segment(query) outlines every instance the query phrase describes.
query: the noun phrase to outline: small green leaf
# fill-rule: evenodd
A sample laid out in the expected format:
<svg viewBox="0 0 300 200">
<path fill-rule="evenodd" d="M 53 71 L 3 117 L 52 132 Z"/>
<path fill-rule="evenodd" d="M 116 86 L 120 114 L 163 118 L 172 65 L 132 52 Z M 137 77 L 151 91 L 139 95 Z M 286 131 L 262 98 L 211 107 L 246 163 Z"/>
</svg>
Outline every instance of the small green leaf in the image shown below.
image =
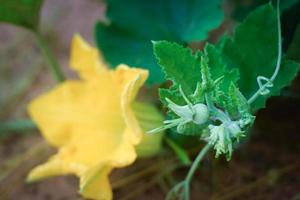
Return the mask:
<svg viewBox="0 0 300 200">
<path fill-rule="evenodd" d="M 220 90 L 226 93 L 231 82 L 236 83 L 239 79 L 239 72 L 237 68 L 232 69 L 228 70 L 227 66 L 222 57 L 220 50 L 213 45 L 209 44 L 208 43 L 205 47 L 204 52 L 208 59 L 208 64 L 211 75 L 213 80 L 215 80 L 221 77 L 222 77 L 222 80 L 219 85 Z"/>
<path fill-rule="evenodd" d="M 235 85 L 236 84 L 231 83 L 230 87 L 229 85 L 228 96 L 228 105 L 226 108 L 226 109 L 230 114 L 233 118 L 239 118 L 249 114 L 250 110 L 249 103 L 248 105 L 247 100 Z"/>
<path fill-rule="evenodd" d="M 226 66 L 221 56 L 221 52 L 216 47 L 211 44 L 207 44 L 204 49 L 205 54 L 208 58 L 208 63 L 210 70 L 211 75 L 212 73 L 212 79 L 214 79 L 214 80 L 224 75 L 225 69 L 226 71 Z"/>
<path fill-rule="evenodd" d="M 152 53 L 151 40 L 164 40 L 173 41 L 181 44 L 185 44 L 192 41 L 200 41 L 206 38 L 209 31 L 219 26 L 223 18 L 223 12 L 221 9 L 221 0 L 169 0 L 165 1 L 157 0 L 127 0 L 125 6 L 123 1 L 119 0 L 107 0 L 108 6 L 107 17 L 110 22 L 105 24 L 99 23 L 95 27 L 96 41 L 99 48 L 103 53 L 109 64 L 114 67 L 120 63 L 124 63 L 133 66 L 146 68 L 150 70 L 150 76 L 148 80 L 149 84 L 158 83 L 164 81 L 163 75 Z"/>
<path fill-rule="evenodd" d="M 210 67 L 208 65 L 209 59 L 208 61 L 208 56 L 205 54 L 201 56 L 201 64 L 200 62 L 201 76 L 202 81 L 201 84 L 202 86 L 205 91 L 210 91 L 212 90 L 214 86 L 214 82 L 212 78 L 211 72 L 210 71 Z"/>
<path fill-rule="evenodd" d="M 181 95 L 180 95 L 178 86 L 176 85 L 171 86 L 170 88 L 166 89 L 162 88 L 159 88 L 159 94 L 161 101 L 165 104 L 163 105 L 167 105 L 166 98 L 170 99 L 175 103 L 181 105 L 185 104 L 184 103 L 184 100 Z"/>
<path fill-rule="evenodd" d="M 37 29 L 39 22 L 39 15 L 40 9 L 43 3 L 43 0 L 0 0 L 0 22 L 4 22 L 11 23 L 16 25 L 25 27 L 31 29 Z"/>
<path fill-rule="evenodd" d="M 171 80 L 175 83 L 180 84 L 185 93 L 189 95 L 195 91 L 198 82 L 201 81 L 200 64 L 200 54 L 193 54 L 191 49 L 187 48 L 175 43 L 165 41 L 153 42 L 154 54 L 158 61 L 158 63 L 162 68 L 166 75 L 166 79 Z"/>
</svg>

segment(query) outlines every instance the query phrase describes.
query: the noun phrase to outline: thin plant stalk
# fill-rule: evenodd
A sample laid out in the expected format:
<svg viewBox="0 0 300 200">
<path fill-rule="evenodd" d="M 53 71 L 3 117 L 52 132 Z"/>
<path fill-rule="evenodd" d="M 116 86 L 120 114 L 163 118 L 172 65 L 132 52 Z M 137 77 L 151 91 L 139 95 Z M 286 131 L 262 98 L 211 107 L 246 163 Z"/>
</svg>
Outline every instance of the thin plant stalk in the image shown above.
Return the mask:
<svg viewBox="0 0 300 200">
<path fill-rule="evenodd" d="M 211 148 L 212 146 L 211 144 L 207 143 L 204 147 L 199 153 L 193 163 L 185 179 L 173 187 L 173 188 L 169 193 L 166 198 L 168 200 L 174 199 L 173 198 L 174 195 L 178 195 L 179 198 L 183 200 L 189 200 L 190 198 L 190 191 L 189 193 L 190 188 L 190 184 L 193 177 L 200 163 Z"/>
<path fill-rule="evenodd" d="M 49 46 L 46 41 L 44 37 L 39 31 L 35 31 L 34 34 L 36 38 L 37 43 L 41 50 L 47 64 L 57 82 L 63 82 L 65 78 L 60 66 L 57 61 L 54 57 L 53 53 L 50 51 Z"/>
</svg>

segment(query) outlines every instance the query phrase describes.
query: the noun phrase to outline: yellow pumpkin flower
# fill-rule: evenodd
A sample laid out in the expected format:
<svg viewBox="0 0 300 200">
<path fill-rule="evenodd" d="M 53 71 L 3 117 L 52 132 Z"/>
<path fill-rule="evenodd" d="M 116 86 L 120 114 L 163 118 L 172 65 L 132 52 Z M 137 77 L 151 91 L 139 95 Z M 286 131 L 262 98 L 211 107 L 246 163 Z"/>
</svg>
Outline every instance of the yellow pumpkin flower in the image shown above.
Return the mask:
<svg viewBox="0 0 300 200">
<path fill-rule="evenodd" d="M 30 116 L 37 124 L 47 142 L 58 149 L 58 152 L 45 163 L 34 168 L 26 178 L 29 182 L 56 175 L 74 174 L 80 178 L 80 193 L 87 198 L 106 200 L 112 199 L 111 187 L 109 183 L 108 176 L 113 168 L 122 167 L 132 164 L 138 155 L 147 156 L 157 152 L 161 143 L 161 134 L 151 136 L 145 135 L 145 131 L 162 125 L 163 118 L 152 105 L 134 101 L 139 89 L 144 83 L 148 75 L 148 71 L 136 68 L 131 68 L 122 64 L 114 70 L 109 70 L 102 60 L 97 49 L 91 47 L 77 35 L 73 37 L 70 66 L 80 75 L 80 80 L 68 80 L 57 86 L 49 92 L 37 98 L 31 102 L 28 108 Z"/>
</svg>

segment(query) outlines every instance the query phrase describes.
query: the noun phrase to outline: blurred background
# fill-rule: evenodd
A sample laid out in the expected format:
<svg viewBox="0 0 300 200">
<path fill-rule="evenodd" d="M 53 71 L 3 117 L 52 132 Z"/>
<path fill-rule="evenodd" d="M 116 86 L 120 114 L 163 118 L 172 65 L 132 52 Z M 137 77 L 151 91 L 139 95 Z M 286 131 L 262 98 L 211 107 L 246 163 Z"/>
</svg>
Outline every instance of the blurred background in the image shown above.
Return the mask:
<svg viewBox="0 0 300 200">
<path fill-rule="evenodd" d="M 258 112 L 256 122 L 250 140 L 246 142 L 235 152 L 232 160 L 227 163 L 224 158 L 214 159 L 214 154 L 210 154 L 198 171 L 191 187 L 192 199 L 221 199 L 225 200 L 242 199 L 264 200 L 268 199 L 283 200 L 287 199 L 300 200 L 300 84 L 299 75 L 291 87 L 280 97 L 273 98 L 268 101 L 267 108 Z M 10 120 L 27 118 L 26 107 L 29 100 L 48 90 L 54 86 L 55 82 L 48 70 L 32 33 L 25 29 L 11 25 L 0 23 L 0 119 L 2 123 Z M 32 184 L 25 184 L 25 176 L 32 167 L 44 161 L 55 151 L 44 143 L 37 130 L 20 131 L 16 126 L 14 131 L 0 131 L 0 200 L 59 200 L 82 199 L 77 193 L 78 180 L 71 176 L 51 178 L 47 180 Z M 94 28 L 95 22 L 104 19 L 106 6 L 104 2 L 95 0 L 46 0 L 41 11 L 41 31 L 46 38 L 52 51 L 68 77 L 76 77 L 69 67 L 70 42 L 74 33 L 78 33 L 89 42 L 94 45 Z M 189 168 L 179 167 L 172 171 L 162 174 L 165 164 L 179 164 L 174 155 L 171 159 L 169 150 L 163 150 L 162 156 L 148 160 L 141 160 L 129 168 L 115 171 L 111 177 L 113 184 L 115 199 L 127 200 L 132 199 L 140 200 L 163 199 L 167 192 L 175 182 L 182 179 Z M 210 33 L 208 41 L 215 42 L 225 30 L 230 31 L 238 21 L 238 17 L 234 19 L 230 17 L 236 7 L 241 6 L 235 14 L 243 18 L 242 14 L 247 13 L 253 3 L 252 1 L 231 1 L 223 4 L 227 17 L 220 27 Z M 300 17 L 299 3 L 283 14 L 283 32 L 286 44 L 292 40 L 293 34 Z M 201 48 L 204 42 L 190 44 L 194 48 Z M 31 124 L 24 121 L 21 125 L 30 128 Z M 194 156 L 196 151 L 191 150 L 190 156 Z"/>
</svg>

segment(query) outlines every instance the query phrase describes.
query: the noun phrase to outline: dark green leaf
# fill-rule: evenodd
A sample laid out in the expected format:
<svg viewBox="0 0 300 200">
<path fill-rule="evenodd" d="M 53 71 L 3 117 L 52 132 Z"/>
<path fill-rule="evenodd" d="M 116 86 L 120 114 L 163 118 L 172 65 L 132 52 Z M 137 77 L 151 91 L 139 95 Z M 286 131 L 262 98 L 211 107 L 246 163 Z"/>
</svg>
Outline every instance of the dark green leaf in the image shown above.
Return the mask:
<svg viewBox="0 0 300 200">
<path fill-rule="evenodd" d="M 287 52 L 287 57 L 290 59 L 296 60 L 296 61 L 300 62 L 300 26 L 299 24 L 294 34 L 294 37 L 292 42 Z"/>
<path fill-rule="evenodd" d="M 240 21 L 242 21 L 247 15 L 260 6 L 269 2 L 271 1 L 269 0 L 255 0 L 249 3 L 250 2 L 247 2 L 239 0 L 230 0 L 233 1 L 235 4 L 235 8 L 232 15 L 233 15 L 234 18 Z M 280 10 L 283 11 L 284 11 L 288 9 L 292 6 L 299 2 L 299 0 L 281 0 L 280 3 Z M 276 6 L 276 0 L 272 0 L 274 6 L 275 4 Z"/>
<path fill-rule="evenodd" d="M 124 63 L 133 66 L 146 68 L 150 70 L 150 77 L 147 83 L 158 83 L 164 80 L 160 69 L 156 63 L 153 54 L 152 56 L 151 40 L 164 40 L 175 41 L 182 44 L 192 41 L 200 41 L 206 38 L 208 32 L 217 27 L 221 22 L 223 18 L 223 13 L 220 7 L 221 1 L 219 0 L 157 0 L 128 0 L 125 4 L 120 0 L 108 0 L 108 10 L 107 15 L 109 19 L 109 24 L 104 24 L 98 23 L 96 27 L 96 39 L 98 46 L 102 51 L 109 64 L 114 67 L 120 63 Z"/>
<path fill-rule="evenodd" d="M 259 88 L 257 82 L 257 77 L 260 76 L 271 77 L 275 69 L 278 55 L 278 36 L 276 12 L 271 4 L 262 6 L 250 14 L 243 23 L 236 28 L 234 36 L 232 39 L 228 38 L 223 40 L 221 45 L 219 45 L 222 49 L 224 59 L 229 67 L 234 68 L 239 68 L 240 76 L 239 87 L 241 91 L 246 98 L 250 98 Z M 271 89 L 271 93 L 265 96 L 261 96 L 252 104 L 252 110 L 255 111 L 260 108 L 264 107 L 266 99 L 271 96 L 277 95 L 280 93 L 280 89 L 288 85 L 298 72 L 298 64 L 290 61 L 284 61 L 281 67 L 279 74 L 274 83 L 274 87 Z"/>
<path fill-rule="evenodd" d="M 271 4 L 268 4 L 259 8 L 249 15 L 249 17 L 240 25 L 236 28 L 234 36 L 232 39 L 228 38 L 223 43 L 222 51 L 224 59 L 230 68 L 238 68 L 240 73 L 239 88 L 246 97 L 250 97 L 258 88 L 257 81 L 257 76 L 263 76 L 270 77 L 275 69 L 278 51 L 277 24 L 276 13 Z"/>
<path fill-rule="evenodd" d="M 38 27 L 39 19 L 39 14 L 41 6 L 42 6 L 43 0 L 0 0 L 0 22 L 4 22 L 11 23 L 16 25 L 25 27 L 31 29 L 35 29 Z"/>
</svg>

